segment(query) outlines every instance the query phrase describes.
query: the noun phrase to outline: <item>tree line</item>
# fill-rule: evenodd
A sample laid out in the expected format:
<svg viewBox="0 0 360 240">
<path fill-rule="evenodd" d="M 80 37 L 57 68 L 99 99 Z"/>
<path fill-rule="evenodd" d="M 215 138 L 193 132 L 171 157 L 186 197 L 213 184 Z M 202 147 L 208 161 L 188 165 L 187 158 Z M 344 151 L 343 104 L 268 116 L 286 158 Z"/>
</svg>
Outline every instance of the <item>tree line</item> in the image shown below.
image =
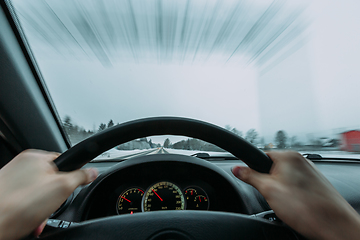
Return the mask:
<svg viewBox="0 0 360 240">
<path fill-rule="evenodd" d="M 333 147 L 339 147 L 339 139 L 317 138 L 310 137 L 307 144 L 299 142 L 296 136 L 289 137 L 287 133 L 283 130 L 277 131 L 275 135 L 272 143 L 265 143 L 264 137 L 259 137 L 258 132 L 254 129 L 249 129 L 243 136 L 243 132 L 226 124 L 225 129 L 244 139 L 260 148 L 267 150 L 273 148 L 284 149 L 291 148 L 297 150 L 312 148 Z M 87 130 L 73 122 L 70 116 L 65 116 L 63 120 L 63 127 L 71 144 L 73 145 L 87 138 L 97 132 L 99 132 L 119 124 L 120 123 L 115 124 L 111 118 L 107 123 L 100 123 L 96 130 Z M 166 138 L 162 146 L 166 148 L 189 150 L 212 151 L 224 151 L 224 150 L 214 145 L 198 139 L 190 138 L 173 143 L 172 144 L 169 138 Z M 161 144 L 152 143 L 152 139 L 142 138 L 141 139 L 137 139 L 121 145 L 117 147 L 120 150 L 147 149 L 152 148 L 161 147 Z"/>
<path fill-rule="evenodd" d="M 169 138 L 166 138 L 163 145 L 164 148 L 178 149 L 185 150 L 192 150 L 209 151 L 224 152 L 224 150 L 217 146 L 213 144 L 197 139 L 193 138 L 189 138 L 186 140 L 182 140 L 172 144 Z"/>
<path fill-rule="evenodd" d="M 72 145 L 76 144 L 96 133 L 115 126 L 114 120 L 110 119 L 107 124 L 105 123 L 100 123 L 97 130 L 86 130 L 83 127 L 79 126 L 73 122 L 70 116 L 66 115 L 62 121 L 64 130 L 67 134 L 69 140 Z M 147 149 L 152 148 L 161 147 L 161 144 L 157 144 L 153 143 L 151 139 L 143 138 L 137 139 L 120 145 L 115 148 L 122 150 Z M 118 125 L 119 123 L 115 124 Z"/>
</svg>

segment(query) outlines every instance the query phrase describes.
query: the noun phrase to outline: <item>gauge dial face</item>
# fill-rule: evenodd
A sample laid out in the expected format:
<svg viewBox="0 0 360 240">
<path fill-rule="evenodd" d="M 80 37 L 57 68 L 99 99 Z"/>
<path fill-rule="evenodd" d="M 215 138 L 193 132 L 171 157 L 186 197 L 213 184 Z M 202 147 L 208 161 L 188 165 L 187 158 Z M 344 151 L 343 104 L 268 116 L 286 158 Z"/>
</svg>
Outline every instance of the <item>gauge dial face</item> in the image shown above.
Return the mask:
<svg viewBox="0 0 360 240">
<path fill-rule="evenodd" d="M 146 192 L 143 203 L 143 208 L 145 212 L 149 211 L 168 210 L 185 210 L 185 203 L 184 196 L 178 186 L 170 182 L 162 181 L 164 182 L 159 182 L 151 186 Z"/>
<path fill-rule="evenodd" d="M 185 193 L 186 205 L 187 205 L 186 209 L 191 210 L 208 210 L 209 208 L 209 200 L 207 195 L 205 191 L 199 187 L 190 187 L 186 189 L 185 188 Z"/>
<path fill-rule="evenodd" d="M 136 212 L 141 212 L 141 205 L 144 192 L 142 189 L 135 187 L 131 187 L 133 188 L 129 188 L 120 194 L 120 195 L 117 202 L 117 207 L 116 209 L 118 214 L 124 214 L 128 213 L 132 214 Z"/>
</svg>

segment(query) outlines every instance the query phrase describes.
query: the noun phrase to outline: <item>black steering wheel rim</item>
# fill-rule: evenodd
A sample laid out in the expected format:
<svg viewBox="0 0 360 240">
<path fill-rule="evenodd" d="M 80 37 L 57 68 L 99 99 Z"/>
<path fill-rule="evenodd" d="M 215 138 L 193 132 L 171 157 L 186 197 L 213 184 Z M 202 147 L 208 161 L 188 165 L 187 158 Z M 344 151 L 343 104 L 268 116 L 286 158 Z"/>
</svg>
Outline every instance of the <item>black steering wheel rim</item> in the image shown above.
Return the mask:
<svg viewBox="0 0 360 240">
<path fill-rule="evenodd" d="M 70 171 L 81 168 L 84 165 L 100 154 L 116 146 L 138 138 L 159 135 L 181 135 L 196 138 L 214 144 L 223 149 L 229 152 L 247 164 L 251 168 L 259 172 L 268 173 L 272 165 L 271 159 L 263 152 L 242 138 L 227 130 L 212 124 L 198 120 L 186 118 L 174 117 L 155 117 L 136 120 L 124 123 L 105 130 L 94 135 L 72 147 L 54 161 L 60 171 Z"/>
<path fill-rule="evenodd" d="M 120 239 L 147 239 L 151 240 L 176 239 L 182 240 L 209 239 L 217 239 L 221 238 L 232 239 L 298 239 L 293 231 L 285 225 L 273 223 L 260 218 L 243 214 L 238 214 L 226 212 L 202 211 L 161 211 L 130 215 L 122 215 L 91 220 L 46 236 L 42 239 Z M 228 151 L 246 163 L 251 168 L 264 173 L 269 172 L 272 162 L 267 155 L 245 140 L 226 130 L 212 124 L 192 119 L 172 117 L 156 117 L 137 120 L 125 123 L 99 133 L 87 139 L 70 149 L 54 161 L 61 171 L 70 171 L 79 168 L 101 153 L 113 147 L 137 138 L 156 135 L 183 135 L 200 139 L 216 145 Z"/>
</svg>

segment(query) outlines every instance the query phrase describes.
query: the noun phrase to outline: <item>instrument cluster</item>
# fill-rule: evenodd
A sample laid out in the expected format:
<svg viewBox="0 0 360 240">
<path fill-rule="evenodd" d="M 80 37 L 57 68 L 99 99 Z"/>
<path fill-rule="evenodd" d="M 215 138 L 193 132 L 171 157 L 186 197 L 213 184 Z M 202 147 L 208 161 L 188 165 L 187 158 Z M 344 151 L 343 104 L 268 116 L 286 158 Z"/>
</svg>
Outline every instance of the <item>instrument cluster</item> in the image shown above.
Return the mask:
<svg viewBox="0 0 360 240">
<path fill-rule="evenodd" d="M 137 186 L 132 186 L 127 188 L 121 192 L 117 199 L 116 206 L 116 210 L 117 214 L 131 214 L 139 212 L 144 212 L 164 210 L 208 210 L 210 205 L 210 200 L 206 192 L 201 187 L 194 185 L 192 185 L 182 189 L 175 183 L 167 181 L 160 181 L 151 185 L 145 190 Z"/>
</svg>

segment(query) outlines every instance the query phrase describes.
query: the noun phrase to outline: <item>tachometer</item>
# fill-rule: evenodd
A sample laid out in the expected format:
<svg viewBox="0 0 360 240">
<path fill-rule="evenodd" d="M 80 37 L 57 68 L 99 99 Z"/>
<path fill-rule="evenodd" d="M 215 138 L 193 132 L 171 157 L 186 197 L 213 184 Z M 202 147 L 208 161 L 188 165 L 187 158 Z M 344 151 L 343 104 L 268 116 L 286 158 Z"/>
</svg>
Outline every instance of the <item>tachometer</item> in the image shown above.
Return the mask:
<svg viewBox="0 0 360 240">
<path fill-rule="evenodd" d="M 164 182 L 159 182 L 153 185 L 146 191 L 143 203 L 143 208 L 145 212 L 149 211 L 168 210 L 185 210 L 185 204 L 184 197 L 179 187 L 174 184 L 170 182 L 162 181 Z"/>
<path fill-rule="evenodd" d="M 208 210 L 209 208 L 209 200 L 207 195 L 205 191 L 199 187 L 193 186 L 195 187 L 190 187 L 186 189 L 185 190 L 185 195 L 187 206 L 187 208 L 185 209 L 192 210 Z"/>
<path fill-rule="evenodd" d="M 145 192 L 141 189 L 136 187 L 132 187 L 122 192 L 118 199 L 117 204 L 117 213 L 120 214 L 130 213 L 141 212 L 141 206 L 142 198 Z"/>
</svg>

